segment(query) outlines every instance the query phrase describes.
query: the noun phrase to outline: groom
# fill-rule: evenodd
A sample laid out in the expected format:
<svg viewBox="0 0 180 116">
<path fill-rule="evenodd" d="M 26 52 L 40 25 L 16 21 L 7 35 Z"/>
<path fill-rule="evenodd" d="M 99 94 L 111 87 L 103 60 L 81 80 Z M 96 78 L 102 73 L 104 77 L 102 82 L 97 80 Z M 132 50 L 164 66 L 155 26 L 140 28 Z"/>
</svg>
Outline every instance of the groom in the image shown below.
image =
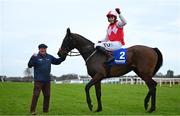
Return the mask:
<svg viewBox="0 0 180 116">
<path fill-rule="evenodd" d="M 31 106 L 30 111 L 32 115 L 35 115 L 36 113 L 36 108 L 39 95 L 41 91 L 42 90 L 44 98 L 43 103 L 43 112 L 47 113 L 49 108 L 50 92 L 50 83 L 51 79 L 50 76 L 51 68 L 51 64 L 53 64 L 57 65 L 64 61 L 66 57 L 62 57 L 58 58 L 58 59 L 49 54 L 47 54 L 47 50 L 46 52 L 48 46 L 44 44 L 41 44 L 38 46 L 39 50 L 38 54 L 34 54 L 30 59 L 28 65 L 29 68 L 34 68 L 34 88 L 33 93 Z"/>
</svg>

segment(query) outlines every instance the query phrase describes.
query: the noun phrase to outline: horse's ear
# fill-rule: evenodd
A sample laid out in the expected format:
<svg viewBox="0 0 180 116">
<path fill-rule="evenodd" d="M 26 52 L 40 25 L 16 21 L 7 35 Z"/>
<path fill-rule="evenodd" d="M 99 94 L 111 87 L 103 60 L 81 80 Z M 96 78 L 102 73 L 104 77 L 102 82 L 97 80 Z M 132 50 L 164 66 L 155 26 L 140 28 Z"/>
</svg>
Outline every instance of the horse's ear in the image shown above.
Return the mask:
<svg viewBox="0 0 180 116">
<path fill-rule="evenodd" d="M 71 33 L 70 28 L 67 28 L 67 34 L 69 35 Z"/>
</svg>

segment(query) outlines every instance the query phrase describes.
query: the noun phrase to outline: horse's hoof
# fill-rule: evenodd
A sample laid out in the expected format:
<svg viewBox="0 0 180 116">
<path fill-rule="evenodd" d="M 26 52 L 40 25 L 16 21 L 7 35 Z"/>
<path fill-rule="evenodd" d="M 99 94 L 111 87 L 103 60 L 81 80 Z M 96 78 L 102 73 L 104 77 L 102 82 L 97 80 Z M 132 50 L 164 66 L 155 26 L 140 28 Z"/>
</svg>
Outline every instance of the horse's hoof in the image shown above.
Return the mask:
<svg viewBox="0 0 180 116">
<path fill-rule="evenodd" d="M 144 103 L 144 107 L 146 111 L 148 108 L 148 103 Z"/>
<path fill-rule="evenodd" d="M 93 105 L 89 104 L 88 106 L 90 110 L 91 112 L 93 108 Z"/>
<path fill-rule="evenodd" d="M 102 110 L 102 108 L 98 108 L 95 112 L 101 112 Z"/>
<path fill-rule="evenodd" d="M 151 113 L 155 111 L 156 110 L 155 106 L 154 108 L 152 108 L 147 112 Z"/>
</svg>

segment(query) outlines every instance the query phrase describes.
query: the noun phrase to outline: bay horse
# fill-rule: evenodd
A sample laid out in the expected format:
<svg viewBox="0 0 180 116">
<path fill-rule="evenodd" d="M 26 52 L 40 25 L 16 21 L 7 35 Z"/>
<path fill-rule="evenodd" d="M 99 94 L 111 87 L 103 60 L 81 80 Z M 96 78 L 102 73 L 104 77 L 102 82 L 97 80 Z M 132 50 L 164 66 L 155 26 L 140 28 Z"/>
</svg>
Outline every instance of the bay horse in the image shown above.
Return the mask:
<svg viewBox="0 0 180 116">
<path fill-rule="evenodd" d="M 125 65 L 114 65 L 109 68 L 106 63 L 104 63 L 107 59 L 105 55 L 98 51 L 94 48 L 94 43 L 84 37 L 80 35 L 75 33 L 71 33 L 70 29 L 68 28 L 64 39 L 60 49 L 59 49 L 58 53 L 59 57 L 66 57 L 71 50 L 75 48 L 76 49 L 77 49 L 82 56 L 86 63 L 88 74 L 93 78 L 85 85 L 86 98 L 89 109 L 92 111 L 93 106 L 91 102 L 90 92 L 90 88 L 94 85 L 95 85 L 96 96 L 98 104 L 98 106 L 96 112 L 98 112 L 102 111 L 101 94 L 101 80 L 107 78 L 114 77 L 118 77 L 123 75 L 131 71 L 133 71 L 143 80 L 144 80 L 149 90 L 144 100 L 144 107 L 148 112 L 152 112 L 155 111 L 156 107 L 156 88 L 157 84 L 152 78 L 162 65 L 163 61 L 163 58 L 161 53 L 158 48 L 153 48 L 145 46 L 139 45 L 137 45 L 127 48 L 127 61 Z M 148 104 L 150 100 L 151 98 L 151 106 L 152 107 L 148 108 Z"/>
</svg>

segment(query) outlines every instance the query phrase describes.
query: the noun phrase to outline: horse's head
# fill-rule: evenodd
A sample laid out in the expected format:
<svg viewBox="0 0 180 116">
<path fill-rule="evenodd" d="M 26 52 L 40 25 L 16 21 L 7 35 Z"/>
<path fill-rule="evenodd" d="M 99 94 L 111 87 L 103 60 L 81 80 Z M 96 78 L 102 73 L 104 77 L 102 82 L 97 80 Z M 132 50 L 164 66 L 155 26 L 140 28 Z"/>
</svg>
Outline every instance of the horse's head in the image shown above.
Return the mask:
<svg viewBox="0 0 180 116">
<path fill-rule="evenodd" d="M 74 45 L 73 38 L 72 38 L 70 29 L 68 27 L 67 31 L 66 36 L 65 36 L 62 44 L 60 49 L 59 49 L 58 53 L 57 53 L 59 57 L 63 56 L 67 56 L 69 52 L 73 49 L 74 49 L 75 46 Z"/>
</svg>

